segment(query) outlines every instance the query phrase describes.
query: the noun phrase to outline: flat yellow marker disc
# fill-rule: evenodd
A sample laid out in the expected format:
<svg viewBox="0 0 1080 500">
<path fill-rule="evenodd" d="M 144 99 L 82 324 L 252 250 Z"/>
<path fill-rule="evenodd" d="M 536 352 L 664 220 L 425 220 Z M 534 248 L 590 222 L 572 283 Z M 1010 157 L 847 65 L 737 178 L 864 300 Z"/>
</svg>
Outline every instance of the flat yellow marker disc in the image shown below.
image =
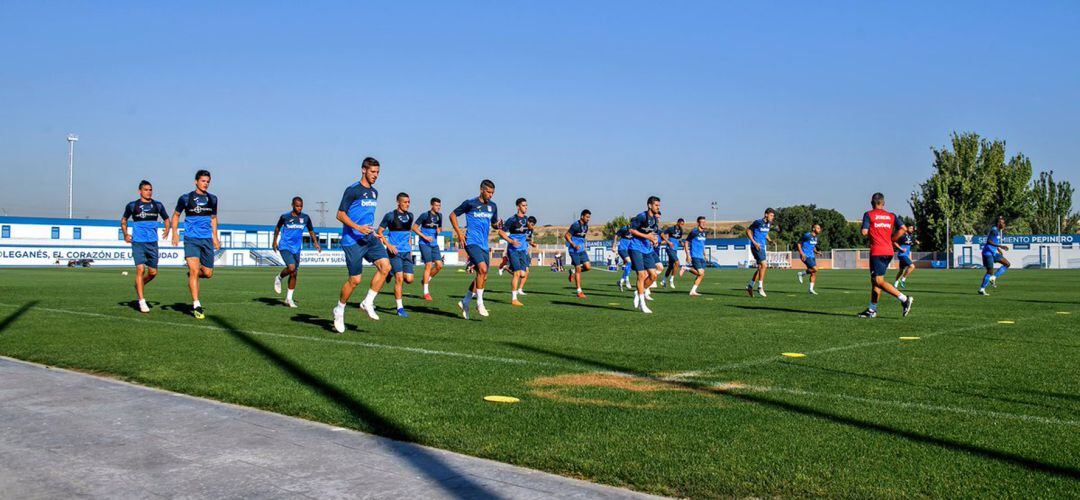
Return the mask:
<svg viewBox="0 0 1080 500">
<path fill-rule="evenodd" d="M 1015 324 L 1015 321 L 1009 320 L 1001 320 L 1003 321 L 998 321 L 999 324 Z"/>
<path fill-rule="evenodd" d="M 618 306 L 621 304 L 616 302 L 611 302 L 607 304 L 611 306 Z"/>
<path fill-rule="evenodd" d="M 707 301 L 712 301 L 715 299 L 713 298 L 706 298 Z"/>
<path fill-rule="evenodd" d="M 920 337 L 914 336 L 902 336 L 904 337 L 899 337 L 900 340 L 910 341 L 913 340 L 920 340 Z"/>
<path fill-rule="evenodd" d="M 1072 313 L 1068 311 L 1058 311 L 1057 314 L 1062 315 L 1069 315 Z"/>
<path fill-rule="evenodd" d="M 520 401 L 518 398 L 507 396 L 490 395 L 483 398 L 487 402 L 506 403 L 517 403 Z"/>
<path fill-rule="evenodd" d="M 785 353 L 781 353 L 782 356 L 794 358 L 801 358 L 806 357 L 806 355 L 802 353 L 787 352 Z"/>
</svg>

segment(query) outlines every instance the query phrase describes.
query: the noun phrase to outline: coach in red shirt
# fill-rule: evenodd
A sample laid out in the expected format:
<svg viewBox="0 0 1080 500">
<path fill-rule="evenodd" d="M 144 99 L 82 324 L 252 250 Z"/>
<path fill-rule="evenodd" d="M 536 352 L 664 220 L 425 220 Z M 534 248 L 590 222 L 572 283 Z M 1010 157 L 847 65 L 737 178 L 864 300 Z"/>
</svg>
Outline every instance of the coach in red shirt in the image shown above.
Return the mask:
<svg viewBox="0 0 1080 500">
<path fill-rule="evenodd" d="M 871 297 L 869 307 L 857 316 L 868 318 L 874 318 L 877 314 L 877 304 L 882 290 L 897 298 L 902 303 L 902 315 L 906 317 L 909 313 L 913 303 L 913 297 L 906 296 L 885 280 L 888 266 L 893 257 L 893 243 L 906 232 L 906 228 L 895 214 L 884 209 L 884 195 L 879 192 L 873 194 L 871 201 L 872 209 L 864 214 L 861 231 L 863 235 L 869 237 L 870 247 Z"/>
</svg>

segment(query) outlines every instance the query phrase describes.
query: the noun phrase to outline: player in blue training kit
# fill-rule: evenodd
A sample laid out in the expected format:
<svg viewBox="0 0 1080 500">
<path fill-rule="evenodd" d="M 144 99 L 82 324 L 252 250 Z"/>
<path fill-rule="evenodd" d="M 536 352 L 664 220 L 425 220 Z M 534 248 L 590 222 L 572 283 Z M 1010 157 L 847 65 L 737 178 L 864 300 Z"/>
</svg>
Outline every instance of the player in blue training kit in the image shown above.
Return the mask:
<svg viewBox="0 0 1080 500">
<path fill-rule="evenodd" d="M 412 231 L 418 235 L 417 245 L 420 251 L 421 259 L 424 264 L 424 274 L 422 279 L 423 293 L 424 300 L 429 301 L 433 300 L 430 294 L 429 287 L 430 282 L 443 268 L 443 260 L 438 242 L 438 235 L 442 227 L 441 202 L 439 198 L 433 197 L 430 201 L 430 209 L 417 217 Z"/>
<path fill-rule="evenodd" d="M 185 259 L 188 269 L 188 286 L 193 301 L 192 314 L 197 319 L 204 319 L 204 312 L 199 297 L 199 279 L 211 279 L 213 273 L 215 253 L 220 247 L 217 228 L 218 224 L 217 212 L 218 206 L 218 198 L 207 191 L 211 180 L 210 171 L 200 170 L 195 173 L 195 190 L 181 196 L 178 200 L 172 219 L 172 228 L 178 228 L 180 216 L 184 215 L 184 249 Z M 172 246 L 179 246 L 179 231 L 173 230 Z"/>
<path fill-rule="evenodd" d="M 153 188 L 149 181 L 142 180 L 139 185 L 139 199 L 128 203 L 120 220 L 120 225 L 126 242 L 132 244 L 132 255 L 136 266 L 135 285 L 140 313 L 148 313 L 150 309 L 144 298 L 144 287 L 156 277 L 158 264 L 158 217 L 165 221 L 161 239 L 168 239 L 170 231 L 170 218 L 165 206 L 152 198 Z M 132 230 L 129 235 L 127 224 L 128 218 L 132 218 Z"/>
<path fill-rule="evenodd" d="M 378 192 L 373 186 L 380 174 L 380 164 L 375 158 L 367 157 L 361 163 L 361 180 L 347 187 L 338 208 L 336 219 L 343 224 L 340 245 L 345 254 L 348 277 L 341 289 L 337 306 L 332 310 L 335 331 L 342 334 L 345 330 L 344 315 L 347 302 L 355 288 L 361 283 L 364 259 L 376 267 L 366 296 L 361 302 L 360 307 L 373 320 L 380 319 L 375 311 L 374 300 L 384 283 L 391 269 L 386 247 L 386 238 L 376 234 L 375 219 L 378 197 Z"/>
<path fill-rule="evenodd" d="M 621 260 L 621 265 L 623 270 L 623 274 L 618 283 L 620 291 L 624 291 L 626 287 L 630 286 L 629 280 L 632 264 L 630 260 L 629 249 L 633 238 L 629 230 L 629 226 L 622 226 L 616 231 L 613 243 L 612 252 L 617 254 Z"/>
<path fill-rule="evenodd" d="M 577 288 L 576 292 L 578 298 L 586 298 L 581 286 L 582 273 L 590 271 L 591 267 L 586 246 L 586 239 L 589 228 L 589 222 L 592 212 L 586 209 L 581 211 L 579 220 L 572 223 L 564 235 L 567 251 L 571 264 L 568 279 L 572 284 L 576 283 Z"/>
<path fill-rule="evenodd" d="M 700 296 L 698 289 L 704 278 L 707 265 L 704 252 L 705 244 L 707 238 L 706 223 L 706 218 L 700 215 L 696 220 L 696 225 L 683 242 L 683 246 L 687 255 L 690 267 L 688 271 L 696 277 L 689 294 L 691 296 Z"/>
<path fill-rule="evenodd" d="M 293 298 L 297 282 L 304 232 L 307 231 L 313 244 L 317 251 L 322 252 L 318 237 L 314 231 L 310 216 L 302 212 L 303 206 L 303 201 L 301 197 L 297 196 L 291 200 L 292 210 L 281 215 L 274 229 L 272 248 L 280 254 L 286 267 L 274 278 L 274 290 L 276 294 L 281 294 L 281 279 L 287 276 L 289 280 L 286 295 L 285 305 L 291 308 L 298 307 Z"/>
<path fill-rule="evenodd" d="M 503 228 L 508 237 L 506 254 L 509 261 L 510 270 L 513 274 L 511 283 L 512 287 L 512 306 L 524 306 L 518 299 L 529 268 L 530 260 L 529 248 L 531 243 L 529 239 L 532 231 L 527 214 L 528 204 L 526 198 L 517 198 L 516 203 L 517 212 L 503 223 Z"/>
<path fill-rule="evenodd" d="M 769 235 L 775 215 L 775 209 L 767 208 L 762 218 L 754 221 L 746 231 L 747 236 L 750 240 L 752 254 L 757 266 L 751 281 L 747 285 L 746 290 L 749 296 L 753 298 L 753 290 L 756 283 L 760 297 L 767 297 L 764 288 L 764 279 L 767 268 L 767 244 L 772 241 Z"/>
<path fill-rule="evenodd" d="M 634 307 L 647 314 L 652 313 L 645 302 L 653 300 L 649 288 L 655 282 L 657 274 L 655 250 L 658 244 L 660 200 L 657 196 L 650 196 L 647 201 L 647 209 L 634 217 L 630 224 L 630 232 L 633 237 L 630 247 L 629 252 L 633 268 L 637 275 L 636 289 L 634 296 Z"/>
<path fill-rule="evenodd" d="M 983 265 L 986 271 L 984 276 L 978 293 L 981 295 L 988 295 L 985 288 L 989 285 L 993 285 L 996 289 L 996 283 L 997 279 L 1008 270 L 1011 265 L 1002 252 L 1010 250 L 1007 246 L 1003 245 L 1004 233 L 1006 222 L 1004 216 L 998 216 L 994 226 L 990 228 L 986 238 L 986 242 L 982 245 L 982 255 Z M 1000 263 L 1001 265 L 995 273 L 994 269 L 994 263 Z"/>
<path fill-rule="evenodd" d="M 898 271 L 894 287 L 901 289 L 906 289 L 906 279 L 914 271 L 915 266 L 911 258 L 911 248 L 919 243 L 914 233 L 915 229 L 914 225 L 908 227 L 908 231 L 903 234 L 894 244 L 897 251 L 896 254 L 899 262 Z"/>
<path fill-rule="evenodd" d="M 683 218 L 678 218 L 675 225 L 669 227 L 661 233 L 661 237 L 667 253 L 667 264 L 664 276 L 660 282 L 661 288 L 668 284 L 673 290 L 675 287 L 675 281 L 676 271 L 680 276 L 684 273 L 678 256 L 678 249 L 683 247 L 682 241 L 683 235 L 683 229 L 685 222 Z"/>
<path fill-rule="evenodd" d="M 414 225 L 414 218 L 412 213 L 408 211 L 410 204 L 410 196 L 403 192 L 397 195 L 396 199 L 397 205 L 396 209 L 386 214 L 379 225 L 378 235 L 388 239 L 386 246 L 390 255 L 389 260 L 392 272 L 395 280 L 394 291 L 397 313 L 400 317 L 409 317 L 403 306 L 403 285 L 412 283 L 414 279 L 414 269 L 411 242 Z"/>
<path fill-rule="evenodd" d="M 818 238 L 822 230 L 821 226 L 816 223 L 812 225 L 811 231 L 804 233 L 800 239 L 798 246 L 799 255 L 801 260 L 806 267 L 806 272 L 801 271 L 796 275 L 801 284 L 803 281 L 803 277 L 809 275 L 809 294 L 818 295 L 815 290 L 816 278 L 818 272 L 816 258 L 821 252 L 817 250 Z"/>
<path fill-rule="evenodd" d="M 503 239 L 510 239 L 501 228 L 496 205 L 492 200 L 495 188 L 493 181 L 485 179 L 481 182 L 479 196 L 465 201 L 450 214 L 450 221 L 459 245 L 464 246 L 470 264 L 475 269 L 476 275 L 458 306 L 464 318 L 468 320 L 472 293 L 476 294 L 477 310 L 480 315 L 485 317 L 489 315 L 483 301 L 483 294 L 489 269 L 490 251 L 489 237 L 491 228 L 496 228 Z M 463 230 L 459 221 L 462 216 L 465 220 L 465 229 Z"/>
<path fill-rule="evenodd" d="M 534 233 L 537 220 L 534 216 L 530 216 L 527 218 L 528 228 L 526 234 L 526 240 L 531 248 L 537 248 L 536 244 L 533 240 Z M 525 296 L 524 286 L 528 279 L 531 272 L 531 257 L 529 257 L 524 277 L 520 281 L 518 287 L 518 296 Z"/>
</svg>

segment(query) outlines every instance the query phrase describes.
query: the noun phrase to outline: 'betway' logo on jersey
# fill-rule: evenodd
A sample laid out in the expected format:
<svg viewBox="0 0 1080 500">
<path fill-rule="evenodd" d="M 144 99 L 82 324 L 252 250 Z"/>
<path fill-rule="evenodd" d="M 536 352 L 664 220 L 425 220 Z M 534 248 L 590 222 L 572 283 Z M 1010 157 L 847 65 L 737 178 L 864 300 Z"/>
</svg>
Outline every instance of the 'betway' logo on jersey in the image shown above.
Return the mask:
<svg viewBox="0 0 1080 500">
<path fill-rule="evenodd" d="M 481 207 L 474 211 L 470 214 L 474 217 L 488 218 L 489 219 L 493 217 L 493 213 L 491 211 L 490 207 Z"/>
<path fill-rule="evenodd" d="M 287 224 L 284 226 L 288 229 L 304 229 L 305 225 L 301 223 L 289 223 L 291 224 Z"/>
<path fill-rule="evenodd" d="M 874 215 L 873 218 L 875 222 L 872 224 L 876 228 L 891 228 L 893 225 L 893 217 L 888 215 Z M 878 221 L 885 221 L 883 222 L 876 222 Z"/>
<path fill-rule="evenodd" d="M 364 207 L 376 207 L 377 205 L 377 200 L 373 199 L 364 199 L 359 203 Z"/>
<path fill-rule="evenodd" d="M 210 212 L 213 210 L 212 209 L 206 206 L 200 205 L 196 205 L 188 210 L 189 213 L 194 213 L 196 214 L 206 212 Z"/>
</svg>

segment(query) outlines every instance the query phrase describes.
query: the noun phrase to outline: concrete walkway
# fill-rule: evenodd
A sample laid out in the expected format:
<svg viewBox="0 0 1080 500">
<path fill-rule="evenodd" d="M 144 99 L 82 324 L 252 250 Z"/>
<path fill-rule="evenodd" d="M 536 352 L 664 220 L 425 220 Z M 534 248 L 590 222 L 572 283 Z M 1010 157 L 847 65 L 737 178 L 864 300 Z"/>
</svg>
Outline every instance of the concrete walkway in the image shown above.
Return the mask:
<svg viewBox="0 0 1080 500">
<path fill-rule="evenodd" d="M 0 496 L 7 498 L 53 498 L 90 497 L 125 498 L 168 497 L 254 498 L 285 497 L 338 498 L 553 498 L 644 498 L 641 494 L 440 450 L 409 444 L 253 409 L 239 407 L 0 357 Z"/>
</svg>

